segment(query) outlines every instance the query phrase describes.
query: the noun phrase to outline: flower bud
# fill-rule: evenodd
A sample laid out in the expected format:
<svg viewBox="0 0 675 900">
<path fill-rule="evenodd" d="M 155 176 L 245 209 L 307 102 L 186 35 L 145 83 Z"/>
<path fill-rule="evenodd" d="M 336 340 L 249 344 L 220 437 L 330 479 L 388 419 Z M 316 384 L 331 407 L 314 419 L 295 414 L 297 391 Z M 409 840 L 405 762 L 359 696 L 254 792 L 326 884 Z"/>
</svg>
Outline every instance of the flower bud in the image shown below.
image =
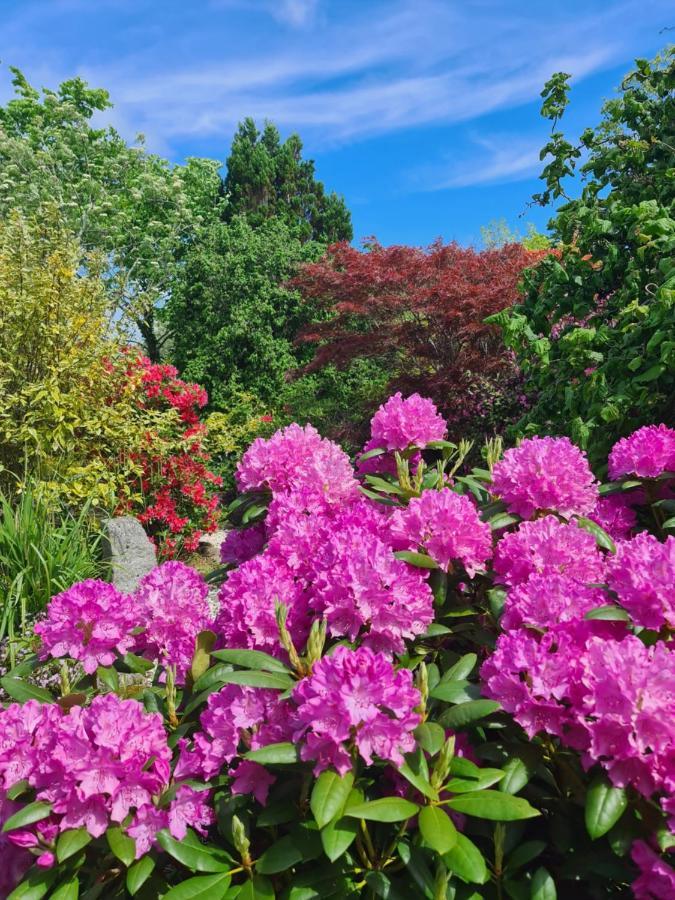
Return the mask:
<svg viewBox="0 0 675 900">
<path fill-rule="evenodd" d="M 449 773 L 452 760 L 454 756 L 455 746 L 455 737 L 453 734 L 445 743 L 440 752 L 430 779 L 431 785 L 437 789 L 445 782 Z"/>
<path fill-rule="evenodd" d="M 291 665 L 296 671 L 302 671 L 302 664 L 289 632 L 286 625 L 288 613 L 288 608 L 278 600 L 275 606 L 275 615 L 280 637 L 280 642 L 288 654 Z"/>
<path fill-rule="evenodd" d="M 306 651 L 306 658 L 308 666 L 310 667 L 321 658 L 325 644 L 327 628 L 327 622 L 324 617 L 320 620 L 314 620 L 310 632 L 307 642 Z"/>
<path fill-rule="evenodd" d="M 232 818 L 232 827 L 233 841 L 234 845 L 244 862 L 248 862 L 249 856 L 250 842 L 246 835 L 244 825 L 235 814 Z"/>
</svg>

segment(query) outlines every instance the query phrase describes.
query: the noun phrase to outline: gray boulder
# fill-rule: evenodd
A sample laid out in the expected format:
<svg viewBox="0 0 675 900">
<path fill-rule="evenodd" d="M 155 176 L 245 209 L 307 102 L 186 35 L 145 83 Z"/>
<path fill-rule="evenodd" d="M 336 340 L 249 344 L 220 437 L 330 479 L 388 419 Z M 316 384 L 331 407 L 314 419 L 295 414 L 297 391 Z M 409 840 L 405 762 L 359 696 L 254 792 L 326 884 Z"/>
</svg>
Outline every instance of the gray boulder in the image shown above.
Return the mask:
<svg viewBox="0 0 675 900">
<path fill-rule="evenodd" d="M 113 584 L 122 592 L 129 593 L 135 590 L 141 578 L 157 566 L 156 550 L 139 521 L 131 515 L 109 519 L 105 525 L 104 556 L 111 564 Z"/>
</svg>

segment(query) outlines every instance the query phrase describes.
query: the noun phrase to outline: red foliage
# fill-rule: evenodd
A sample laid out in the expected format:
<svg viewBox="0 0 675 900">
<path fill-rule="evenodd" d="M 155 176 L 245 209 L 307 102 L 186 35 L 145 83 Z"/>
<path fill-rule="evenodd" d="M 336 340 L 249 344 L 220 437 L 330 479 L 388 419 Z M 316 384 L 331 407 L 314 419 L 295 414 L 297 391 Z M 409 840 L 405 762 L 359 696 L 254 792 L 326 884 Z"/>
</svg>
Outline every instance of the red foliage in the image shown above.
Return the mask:
<svg viewBox="0 0 675 900">
<path fill-rule="evenodd" d="M 405 246 L 384 247 L 371 240 L 362 252 L 343 242 L 332 245 L 319 263 L 305 264 L 290 284 L 299 290 L 306 302 L 321 306 L 330 314 L 328 320 L 306 327 L 299 340 L 319 343 L 310 371 L 331 363 L 344 368 L 357 357 L 381 358 L 392 371 L 391 390 L 416 391 L 433 398 L 450 423 L 460 431 L 468 419 L 489 419 L 498 414 L 499 399 L 517 393 L 518 374 L 511 355 L 505 350 L 497 328 L 485 324 L 485 318 L 513 304 L 518 298 L 517 286 L 523 270 L 537 262 L 547 251 L 529 251 L 519 244 L 509 244 L 497 249 L 478 251 L 452 244 L 433 243 L 427 250 Z"/>
<path fill-rule="evenodd" d="M 177 370 L 173 366 L 156 364 L 141 355 L 126 354 L 123 358 L 121 374 L 127 389 L 131 385 L 136 392 L 139 409 L 161 412 L 171 408 L 178 412 L 178 421 L 167 435 L 165 422 L 163 434 L 151 427 L 143 436 L 143 449 L 130 455 L 140 469 L 138 483 L 131 486 L 135 494 L 143 498 L 141 503 L 133 500 L 121 501 L 119 511 L 132 512 L 142 522 L 157 545 L 161 558 L 170 558 L 182 551 L 190 552 L 197 548 L 202 533 L 214 531 L 218 524 L 218 489 L 223 480 L 207 468 L 209 457 L 204 448 L 206 428 L 200 421 L 199 411 L 208 401 L 207 392 L 197 384 L 186 383 L 177 377 Z"/>
</svg>

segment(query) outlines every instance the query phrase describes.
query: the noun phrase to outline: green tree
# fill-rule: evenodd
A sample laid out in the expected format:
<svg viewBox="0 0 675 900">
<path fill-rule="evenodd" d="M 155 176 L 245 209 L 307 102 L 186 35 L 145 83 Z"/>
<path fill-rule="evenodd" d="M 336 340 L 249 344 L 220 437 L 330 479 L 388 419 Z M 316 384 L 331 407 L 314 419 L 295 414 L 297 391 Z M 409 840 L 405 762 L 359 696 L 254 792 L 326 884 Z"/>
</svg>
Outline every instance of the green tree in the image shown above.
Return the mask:
<svg viewBox="0 0 675 900">
<path fill-rule="evenodd" d="M 320 245 L 302 242 L 280 218 L 270 218 L 253 227 L 247 218 L 239 216 L 228 223 L 216 223 L 186 252 L 183 276 L 167 301 L 164 319 L 173 337 L 173 357 L 183 376 L 207 387 L 213 408 L 227 409 L 241 391 L 252 394 L 264 403 L 276 408 L 287 373 L 301 362 L 293 340 L 308 315 L 298 293 L 285 286 L 297 263 L 317 258 L 322 249 Z"/>
<path fill-rule="evenodd" d="M 112 127 L 93 127 L 92 117 L 112 106 L 107 91 L 91 88 L 79 77 L 63 82 L 57 90 L 36 91 L 18 69 L 12 69 L 15 97 L 0 109 L 0 217 L 16 209 L 29 216 L 37 214 L 46 203 L 57 209 L 64 225 L 87 254 L 93 251 L 106 255 L 105 282 L 118 311 L 125 313 L 135 325 L 151 358 L 158 359 L 165 336 L 158 336 L 155 327 L 155 309 L 164 302 L 180 276 L 184 252 L 211 218 L 219 216 L 222 194 L 218 161 L 191 159 L 183 166 L 173 166 L 145 150 L 141 138 L 131 147 Z"/>
<path fill-rule="evenodd" d="M 300 241 L 317 241 L 327 243 L 352 239 L 353 233 L 350 214 L 342 198 L 334 193 L 327 194 L 322 183 L 316 180 L 314 161 L 302 159 L 302 142 L 297 134 L 292 134 L 283 144 L 276 126 L 268 122 L 261 133 L 250 117 L 241 122 L 235 135 L 227 162 L 227 173 L 224 184 L 228 200 L 226 214 L 228 219 L 244 214 L 252 226 L 257 226 L 271 218 L 280 218 Z"/>
<path fill-rule="evenodd" d="M 551 155 L 543 173 L 544 189 L 536 198 L 542 204 L 562 197 L 564 202 L 549 225 L 557 251 L 526 275 L 524 303 L 491 318 L 501 324 L 508 344 L 516 351 L 533 404 L 516 428 L 521 433 L 568 433 L 599 462 L 613 442 L 639 425 L 660 420 L 671 424 L 675 416 L 675 57 L 672 48 L 653 61 L 637 60 L 636 67 L 623 81 L 619 95 L 605 104 L 600 124 L 583 132 L 579 145 L 573 145 L 555 128 L 567 104 L 568 75 L 559 72 L 545 86 L 543 113 L 552 120 L 554 130 L 541 156 Z M 582 186 L 577 199 L 568 198 L 570 176 L 582 175 Z"/>
</svg>

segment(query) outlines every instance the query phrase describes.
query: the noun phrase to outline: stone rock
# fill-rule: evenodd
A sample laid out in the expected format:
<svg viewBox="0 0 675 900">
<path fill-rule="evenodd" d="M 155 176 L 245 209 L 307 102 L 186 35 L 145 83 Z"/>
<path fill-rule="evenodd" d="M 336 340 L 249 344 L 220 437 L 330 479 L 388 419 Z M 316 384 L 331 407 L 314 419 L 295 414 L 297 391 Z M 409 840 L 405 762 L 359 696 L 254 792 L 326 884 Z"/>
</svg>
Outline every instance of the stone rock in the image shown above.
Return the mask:
<svg viewBox="0 0 675 900">
<path fill-rule="evenodd" d="M 131 515 L 109 519 L 105 525 L 104 556 L 111 563 L 113 584 L 122 592 L 129 593 L 135 590 L 141 578 L 157 566 L 156 550 L 139 521 Z"/>
<path fill-rule="evenodd" d="M 228 532 L 223 530 L 219 530 L 211 533 L 203 534 L 200 538 L 198 549 L 199 554 L 203 557 L 216 568 L 220 565 L 220 546 Z"/>
</svg>

